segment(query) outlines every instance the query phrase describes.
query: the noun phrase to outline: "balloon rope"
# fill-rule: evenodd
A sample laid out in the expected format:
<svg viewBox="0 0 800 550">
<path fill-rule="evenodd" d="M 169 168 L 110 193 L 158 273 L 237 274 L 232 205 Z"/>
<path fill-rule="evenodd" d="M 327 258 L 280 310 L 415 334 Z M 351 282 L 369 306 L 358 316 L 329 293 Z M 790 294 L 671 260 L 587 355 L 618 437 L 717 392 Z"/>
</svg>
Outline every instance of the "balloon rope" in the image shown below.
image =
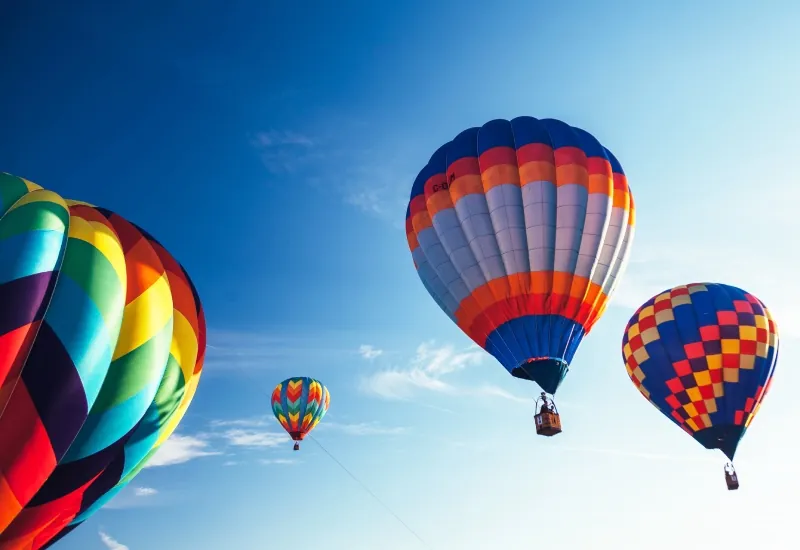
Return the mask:
<svg viewBox="0 0 800 550">
<path fill-rule="evenodd" d="M 349 470 L 322 445 L 313 435 L 309 434 L 308 437 L 313 441 L 337 464 L 357 483 L 371 496 L 390 514 L 411 534 L 426 548 L 431 549 L 431 547 L 406 523 L 387 505 L 372 491 Z"/>
</svg>

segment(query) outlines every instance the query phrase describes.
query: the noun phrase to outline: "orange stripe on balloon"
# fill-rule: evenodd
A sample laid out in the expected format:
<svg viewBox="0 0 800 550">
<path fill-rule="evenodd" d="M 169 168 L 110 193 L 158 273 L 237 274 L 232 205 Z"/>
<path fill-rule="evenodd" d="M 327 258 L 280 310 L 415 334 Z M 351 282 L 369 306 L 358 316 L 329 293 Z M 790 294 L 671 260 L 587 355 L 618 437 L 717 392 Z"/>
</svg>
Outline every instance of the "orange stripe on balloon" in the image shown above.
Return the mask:
<svg viewBox="0 0 800 550">
<path fill-rule="evenodd" d="M 551 162 L 539 161 L 533 161 L 520 165 L 519 170 L 520 178 L 522 186 L 526 185 L 533 182 L 544 181 L 555 182 L 557 178 L 555 165 Z"/>
<path fill-rule="evenodd" d="M 518 166 L 509 164 L 502 164 L 489 167 L 482 171 L 481 176 L 485 193 L 488 192 L 495 187 L 504 184 L 520 185 L 520 178 Z"/>
<path fill-rule="evenodd" d="M 614 190 L 613 199 L 613 207 L 626 209 L 630 207 L 631 201 L 631 195 L 627 184 L 627 180 L 625 176 L 621 174 L 615 173 L 613 176 L 613 186 Z"/>
<path fill-rule="evenodd" d="M 428 195 L 427 203 L 427 210 L 431 218 L 432 218 L 439 212 L 443 210 L 450 209 L 454 207 L 450 194 L 446 187 Z"/>
<path fill-rule="evenodd" d="M 628 218 L 628 226 L 635 226 L 635 209 L 633 196 L 630 193 L 628 196 L 629 203 Z"/>
<path fill-rule="evenodd" d="M 588 188 L 588 172 L 584 166 L 573 164 L 556 166 L 556 185 L 559 186 L 571 184 L 576 184 Z"/>
<path fill-rule="evenodd" d="M 561 315 L 582 324 L 588 332 L 598 317 L 595 313 L 597 307 L 602 307 L 606 300 L 600 286 L 586 278 L 563 272 L 531 272 L 497 278 L 476 289 L 462 301 L 455 315 L 459 326 L 480 345 L 484 344 L 488 335 L 509 320 L 528 315 Z M 526 287 L 526 278 L 530 279 L 530 288 Z"/>
<path fill-rule="evenodd" d="M 423 230 L 433 227 L 432 220 L 427 210 L 418 213 L 414 216 L 412 220 L 415 230 L 418 236 Z"/>
<path fill-rule="evenodd" d="M 454 204 L 466 196 L 472 194 L 484 194 L 484 189 L 483 182 L 479 173 L 475 174 L 470 173 L 457 177 L 454 180 L 449 189 L 451 198 Z"/>
<path fill-rule="evenodd" d="M 614 196 L 614 188 L 612 167 L 606 158 L 596 157 L 592 157 L 587 160 L 588 176 L 588 185 L 589 193 L 597 193 L 606 195 L 610 197 Z"/>
<path fill-rule="evenodd" d="M 406 236 L 409 248 L 412 252 L 417 249 L 420 245 L 415 231 L 412 230 L 411 232 L 407 232 Z"/>
</svg>

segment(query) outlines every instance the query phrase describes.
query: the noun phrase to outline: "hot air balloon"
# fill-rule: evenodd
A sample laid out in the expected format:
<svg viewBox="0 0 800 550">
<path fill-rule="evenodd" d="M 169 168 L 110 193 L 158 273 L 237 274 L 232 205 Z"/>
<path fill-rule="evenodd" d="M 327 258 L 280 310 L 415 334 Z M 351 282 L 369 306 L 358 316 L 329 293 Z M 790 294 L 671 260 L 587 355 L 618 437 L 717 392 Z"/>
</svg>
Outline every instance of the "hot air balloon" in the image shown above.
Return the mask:
<svg viewBox="0 0 800 550">
<path fill-rule="evenodd" d="M 738 445 L 756 414 L 770 386 L 778 354 L 778 336 L 776 324 L 765 306 L 758 298 L 736 287 L 715 283 L 694 283 L 675 287 L 658 294 L 642 305 L 631 318 L 626 328 L 622 343 L 623 358 L 629 376 L 642 395 L 662 413 L 707 449 L 720 449 L 730 461 L 724 466 L 728 489 L 735 490 L 740 485 L 732 464 Z"/>
<path fill-rule="evenodd" d="M 561 432 L 560 419 L 548 394 L 554 394 L 566 375 L 580 342 L 602 314 L 626 263 L 634 232 L 634 205 L 625 174 L 616 158 L 589 133 L 556 120 L 521 117 L 510 120 L 493 120 L 478 128 L 468 128 L 436 151 L 413 183 L 406 219 L 407 241 L 421 282 L 438 305 L 472 340 L 495 357 L 513 377 L 536 382 L 542 389 L 543 406 L 536 418 L 537 434 L 552 435 Z"/>
<path fill-rule="evenodd" d="M 26 180 L 0 173 L 0 550 L 42 549 L 75 528 L 130 481 L 177 426 L 195 394 L 205 355 L 205 319 L 197 293 L 186 272 L 153 237 L 115 213 L 77 201 L 69 201 Z"/>
<path fill-rule="evenodd" d="M 299 443 L 316 427 L 325 415 L 330 405 L 330 394 L 327 388 L 318 380 L 307 377 L 288 378 L 277 385 L 273 391 L 271 399 L 273 412 L 276 418 L 294 442 L 294 450 L 298 451 L 300 447 Z"/>
</svg>

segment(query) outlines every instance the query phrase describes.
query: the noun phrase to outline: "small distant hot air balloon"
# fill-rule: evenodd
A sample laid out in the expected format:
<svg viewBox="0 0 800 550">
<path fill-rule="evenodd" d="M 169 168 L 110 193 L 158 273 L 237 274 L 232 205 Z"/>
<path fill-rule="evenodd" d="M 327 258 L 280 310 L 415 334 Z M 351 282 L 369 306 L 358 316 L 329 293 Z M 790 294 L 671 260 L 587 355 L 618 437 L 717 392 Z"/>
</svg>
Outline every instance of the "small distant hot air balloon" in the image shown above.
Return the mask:
<svg viewBox="0 0 800 550">
<path fill-rule="evenodd" d="M 756 297 L 736 287 L 714 283 L 694 283 L 676 287 L 656 295 L 641 306 L 629 321 L 621 344 L 627 373 L 642 395 L 661 412 L 707 449 L 720 449 L 730 461 L 724 466 L 728 489 L 735 490 L 740 485 L 732 463 L 739 443 L 750 425 L 770 387 L 778 355 L 778 335 L 776 325 L 765 305 Z"/>
<path fill-rule="evenodd" d="M 330 405 L 330 394 L 328 390 L 322 383 L 315 379 L 307 377 L 297 377 L 285 380 L 277 385 L 274 390 L 271 398 L 273 413 L 281 425 L 289 434 L 294 443 L 294 451 L 299 450 L 299 444 L 319 423 L 325 415 Z"/>
<path fill-rule="evenodd" d="M 140 228 L 108 210 L 75 201 L 69 201 L 26 180 L 0 172 L 0 550 L 38 550 L 63 537 L 103 505 L 135 476 L 178 424 L 192 401 L 202 368 L 205 349 L 205 322 L 200 300 L 186 272 L 158 242 Z"/>
<path fill-rule="evenodd" d="M 634 233 L 634 205 L 626 177 L 618 160 L 589 133 L 556 120 L 521 117 L 510 120 L 493 120 L 480 127 L 466 130 L 436 151 L 414 181 L 405 221 L 408 242 L 420 280 L 441 309 L 474 341 L 496 358 L 512 376 L 536 382 L 542 388 L 542 407 L 536 418 L 537 434 L 552 435 L 561 432 L 560 417 L 545 393 L 554 394 L 566 375 L 579 344 L 603 312 L 624 268 Z"/>
</svg>

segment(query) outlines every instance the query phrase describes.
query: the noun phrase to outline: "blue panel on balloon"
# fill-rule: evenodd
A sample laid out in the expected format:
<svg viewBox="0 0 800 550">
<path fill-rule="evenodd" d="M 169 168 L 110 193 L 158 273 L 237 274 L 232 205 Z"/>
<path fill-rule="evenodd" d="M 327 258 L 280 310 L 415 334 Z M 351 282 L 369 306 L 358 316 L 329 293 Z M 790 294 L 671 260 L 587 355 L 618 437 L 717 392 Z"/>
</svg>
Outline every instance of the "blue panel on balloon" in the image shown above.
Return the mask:
<svg viewBox="0 0 800 550">
<path fill-rule="evenodd" d="M 488 336 L 485 347 L 514 377 L 536 382 L 547 393 L 554 394 L 566 375 L 570 364 L 585 333 L 583 326 L 560 315 L 529 315 L 510 320 L 499 327 Z"/>
</svg>

